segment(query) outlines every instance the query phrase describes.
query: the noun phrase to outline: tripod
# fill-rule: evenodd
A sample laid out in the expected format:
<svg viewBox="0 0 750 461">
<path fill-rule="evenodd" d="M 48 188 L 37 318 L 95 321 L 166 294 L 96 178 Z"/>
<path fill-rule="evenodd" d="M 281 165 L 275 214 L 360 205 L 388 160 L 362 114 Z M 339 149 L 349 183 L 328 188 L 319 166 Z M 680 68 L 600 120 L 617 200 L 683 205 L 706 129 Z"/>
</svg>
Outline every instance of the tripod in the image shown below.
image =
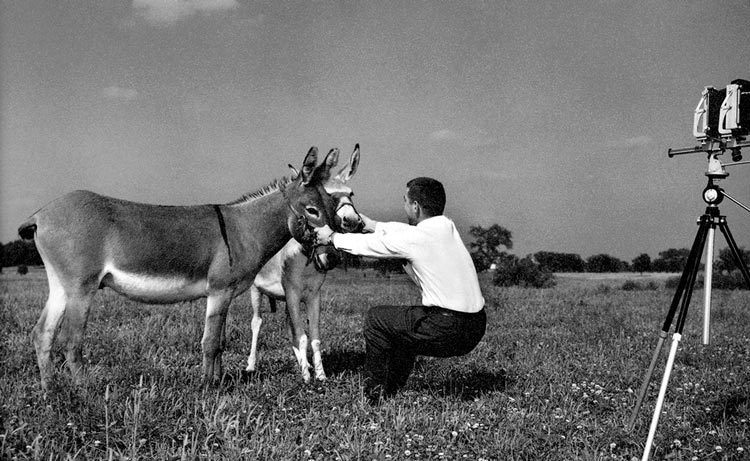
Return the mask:
<svg viewBox="0 0 750 461">
<path fill-rule="evenodd" d="M 713 254 L 715 230 L 718 226 L 725 238 L 732 254 L 735 263 L 742 273 L 746 283 L 750 287 L 750 274 L 727 224 L 725 216 L 720 215 L 718 204 L 726 197 L 746 210 L 750 210 L 730 196 L 713 182 L 727 175 L 709 174 L 708 186 L 703 190 L 703 199 L 708 205 L 705 212 L 698 220 L 699 228 L 659 337 L 658 343 L 640 390 L 635 408 L 628 425 L 628 430 L 632 430 L 637 416 L 648 388 L 652 375 L 665 340 L 668 334 L 679 305 L 679 311 L 671 345 L 646 444 L 644 450 L 642 461 L 647 461 L 649 457 L 675 358 L 690 303 L 694 285 L 700 266 L 701 257 L 707 241 L 704 290 L 705 294 L 704 315 L 703 344 L 709 344 L 710 309 Z"/>
</svg>

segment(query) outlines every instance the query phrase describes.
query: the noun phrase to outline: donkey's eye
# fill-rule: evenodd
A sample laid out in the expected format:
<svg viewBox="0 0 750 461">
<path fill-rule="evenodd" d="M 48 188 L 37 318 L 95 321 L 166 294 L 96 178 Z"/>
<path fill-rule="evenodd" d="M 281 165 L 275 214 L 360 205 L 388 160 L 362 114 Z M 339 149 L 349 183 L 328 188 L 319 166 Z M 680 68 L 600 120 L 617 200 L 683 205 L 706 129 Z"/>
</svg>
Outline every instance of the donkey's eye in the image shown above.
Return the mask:
<svg viewBox="0 0 750 461">
<path fill-rule="evenodd" d="M 318 217 L 320 213 L 319 212 L 316 208 L 312 207 L 306 207 L 306 212 L 310 215 L 314 217 Z"/>
</svg>

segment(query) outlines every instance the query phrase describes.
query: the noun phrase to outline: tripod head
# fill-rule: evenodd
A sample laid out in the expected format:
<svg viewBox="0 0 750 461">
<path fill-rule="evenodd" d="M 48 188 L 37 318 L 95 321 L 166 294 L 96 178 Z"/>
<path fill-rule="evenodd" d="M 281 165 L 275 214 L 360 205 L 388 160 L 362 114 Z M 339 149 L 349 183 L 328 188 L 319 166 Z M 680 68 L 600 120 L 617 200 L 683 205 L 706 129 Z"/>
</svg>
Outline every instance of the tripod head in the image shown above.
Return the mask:
<svg viewBox="0 0 750 461">
<path fill-rule="evenodd" d="M 716 207 L 722 202 L 725 195 L 724 190 L 714 183 L 715 178 L 709 177 L 708 186 L 703 190 L 702 197 L 705 203 L 711 207 Z"/>
</svg>

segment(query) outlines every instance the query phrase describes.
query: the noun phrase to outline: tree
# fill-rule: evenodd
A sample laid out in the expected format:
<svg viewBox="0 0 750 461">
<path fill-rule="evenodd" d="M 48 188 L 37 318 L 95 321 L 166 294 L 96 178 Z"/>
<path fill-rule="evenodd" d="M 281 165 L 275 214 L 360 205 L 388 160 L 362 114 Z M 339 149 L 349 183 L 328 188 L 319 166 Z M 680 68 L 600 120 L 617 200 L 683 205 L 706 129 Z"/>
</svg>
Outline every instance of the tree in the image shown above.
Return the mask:
<svg viewBox="0 0 750 461">
<path fill-rule="evenodd" d="M 477 272 L 482 272 L 488 269 L 501 255 L 500 246 L 504 246 L 508 249 L 512 249 L 512 235 L 510 231 L 497 224 L 494 224 L 486 229 L 480 226 L 472 226 L 470 229 L 470 235 L 474 237 L 474 241 L 470 243 L 470 248 L 471 256 Z"/>
<path fill-rule="evenodd" d="M 554 277 L 551 273 L 541 270 L 539 264 L 529 255 L 521 259 L 514 255 L 502 252 L 495 261 L 496 267 L 493 279 L 493 283 L 498 286 L 518 286 L 538 288 L 546 288 L 555 286 L 556 282 Z"/>
<path fill-rule="evenodd" d="M 651 270 L 651 259 L 649 255 L 644 253 L 636 257 L 632 262 L 632 267 L 634 271 L 642 273 Z"/>
<path fill-rule="evenodd" d="M 735 262 L 733 254 L 730 248 L 727 247 L 719 251 L 718 259 L 714 263 L 714 267 L 717 272 L 731 272 L 739 268 Z M 747 251 L 742 248 L 738 248 L 739 252 L 746 265 L 750 265 L 750 251 Z"/>
<path fill-rule="evenodd" d="M 375 263 L 375 268 L 381 275 L 385 276 L 391 273 L 396 273 L 403 272 L 403 267 L 408 261 L 404 259 L 397 259 L 385 258 L 383 259 L 377 259 Z"/>
<path fill-rule="evenodd" d="M 690 250 L 686 248 L 682 249 L 669 249 L 659 253 L 659 257 L 653 260 L 651 270 L 658 272 L 682 272 L 690 252 Z"/>
<path fill-rule="evenodd" d="M 547 251 L 540 251 L 533 255 L 534 258 L 540 266 L 540 269 L 549 272 L 583 272 L 585 268 L 584 260 L 578 254 L 564 253 L 558 253 Z"/>
<path fill-rule="evenodd" d="M 33 241 L 24 241 L 19 239 L 15 241 L 8 243 L 3 246 L 3 250 L 2 265 L 8 267 L 8 266 L 29 265 L 42 265 L 43 263 Z"/>
<path fill-rule="evenodd" d="M 618 258 L 605 254 L 600 254 L 589 257 L 586 261 L 586 271 L 595 273 L 614 272 L 621 272 L 622 270 L 627 268 L 627 263 L 618 259 Z"/>
</svg>

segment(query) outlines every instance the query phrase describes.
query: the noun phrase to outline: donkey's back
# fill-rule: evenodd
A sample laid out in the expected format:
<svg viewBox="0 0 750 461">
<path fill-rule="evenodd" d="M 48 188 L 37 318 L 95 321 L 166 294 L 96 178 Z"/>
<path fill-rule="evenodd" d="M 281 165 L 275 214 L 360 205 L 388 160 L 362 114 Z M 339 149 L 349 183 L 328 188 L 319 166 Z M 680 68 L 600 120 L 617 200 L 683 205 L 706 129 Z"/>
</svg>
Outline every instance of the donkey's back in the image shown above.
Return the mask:
<svg viewBox="0 0 750 461">
<path fill-rule="evenodd" d="M 212 264 L 222 253 L 220 225 L 216 212 L 211 205 L 187 206 L 170 206 L 152 205 L 111 198 L 88 191 L 74 191 L 52 202 L 38 211 L 18 229 L 23 238 L 33 238 L 48 270 L 54 271 L 58 279 L 70 288 L 85 288 L 92 285 L 109 286 L 124 295 L 146 302 L 172 302 L 206 295 L 204 288 L 199 294 L 194 287 L 181 294 L 179 288 L 206 281 Z M 152 300 L 148 295 L 149 291 L 159 294 Z M 149 289 L 148 284 L 159 285 Z"/>
</svg>

